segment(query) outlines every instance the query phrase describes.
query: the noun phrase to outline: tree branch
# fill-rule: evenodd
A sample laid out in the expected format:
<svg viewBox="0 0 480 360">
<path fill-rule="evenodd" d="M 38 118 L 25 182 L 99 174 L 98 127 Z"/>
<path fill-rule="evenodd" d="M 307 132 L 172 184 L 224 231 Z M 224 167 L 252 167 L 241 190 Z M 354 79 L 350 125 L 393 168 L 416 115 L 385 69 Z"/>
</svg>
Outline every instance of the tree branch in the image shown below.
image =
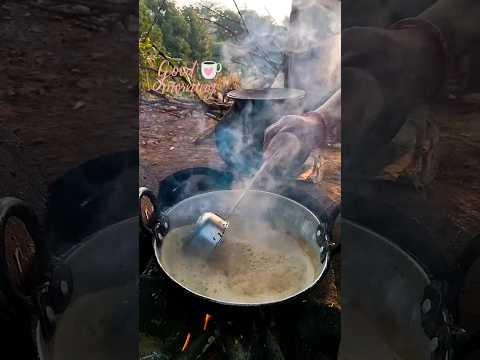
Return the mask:
<svg viewBox="0 0 480 360">
<path fill-rule="evenodd" d="M 213 20 L 207 18 L 199 17 L 201 19 L 208 22 L 213 24 L 225 30 L 235 37 L 236 39 L 238 36 L 238 34 L 232 30 L 225 26 Z"/>
<path fill-rule="evenodd" d="M 238 13 L 242 21 L 244 26 L 247 33 L 248 35 L 249 33 L 249 31 L 243 16 L 240 11 L 238 6 L 235 0 L 233 0 L 234 3 Z"/>
<path fill-rule="evenodd" d="M 160 9 L 164 7 L 166 2 L 166 0 L 163 0 L 163 2 L 161 6 L 160 4 L 160 0 L 158 2 L 157 10 L 155 14 L 155 16 L 149 29 L 146 34 L 142 34 L 142 37 L 149 37 L 151 32 L 153 29 L 158 20 L 160 12 Z"/>
<path fill-rule="evenodd" d="M 242 22 L 235 19 L 233 19 L 223 14 L 219 11 L 211 8 L 205 5 L 201 4 L 200 6 L 221 17 L 233 23 L 240 25 L 242 25 Z"/>
</svg>

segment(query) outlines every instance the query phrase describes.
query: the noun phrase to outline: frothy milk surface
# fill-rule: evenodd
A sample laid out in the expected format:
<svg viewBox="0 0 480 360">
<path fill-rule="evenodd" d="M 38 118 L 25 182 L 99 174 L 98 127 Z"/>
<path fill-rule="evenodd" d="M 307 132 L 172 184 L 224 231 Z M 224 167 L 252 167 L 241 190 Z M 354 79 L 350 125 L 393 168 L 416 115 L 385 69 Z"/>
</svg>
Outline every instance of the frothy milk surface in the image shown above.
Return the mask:
<svg viewBox="0 0 480 360">
<path fill-rule="evenodd" d="M 174 229 L 167 235 L 163 242 L 161 260 L 167 272 L 181 284 L 195 292 L 205 296 L 214 298 L 219 301 L 228 302 L 254 303 L 275 301 L 296 293 L 312 284 L 317 273 L 318 263 L 313 249 L 305 240 L 297 239 L 290 235 L 273 229 L 263 223 L 250 223 L 246 226 L 241 226 L 232 221 L 222 244 L 207 261 L 185 251 L 184 244 L 193 230 L 193 226 L 185 226 Z"/>
</svg>

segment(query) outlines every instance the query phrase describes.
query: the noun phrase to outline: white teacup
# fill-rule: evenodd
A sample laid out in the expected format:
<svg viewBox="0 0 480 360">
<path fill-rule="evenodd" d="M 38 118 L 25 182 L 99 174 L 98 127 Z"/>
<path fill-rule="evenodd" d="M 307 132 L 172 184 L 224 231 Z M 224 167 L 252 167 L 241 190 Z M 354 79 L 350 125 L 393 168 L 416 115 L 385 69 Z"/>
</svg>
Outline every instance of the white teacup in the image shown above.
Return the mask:
<svg viewBox="0 0 480 360">
<path fill-rule="evenodd" d="M 222 64 L 211 61 L 205 61 L 201 63 L 201 73 L 204 79 L 206 79 L 210 80 L 215 78 L 216 74 L 220 72 L 222 69 Z"/>
</svg>

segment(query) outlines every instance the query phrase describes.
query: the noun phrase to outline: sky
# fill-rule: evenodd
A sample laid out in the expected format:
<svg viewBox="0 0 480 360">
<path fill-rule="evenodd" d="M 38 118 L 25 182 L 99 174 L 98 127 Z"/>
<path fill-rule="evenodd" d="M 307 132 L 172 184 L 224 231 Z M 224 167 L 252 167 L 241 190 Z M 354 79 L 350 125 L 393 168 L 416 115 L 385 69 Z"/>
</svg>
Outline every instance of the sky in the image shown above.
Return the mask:
<svg viewBox="0 0 480 360">
<path fill-rule="evenodd" d="M 237 4 L 241 10 L 247 9 L 254 10 L 258 13 L 262 15 L 266 15 L 270 14 L 276 21 L 277 23 L 281 23 L 286 16 L 287 18 L 290 14 L 292 0 L 236 0 Z M 233 0 L 211 0 L 214 2 L 224 7 L 234 10 L 236 10 Z M 180 6 L 188 5 L 200 2 L 200 0 L 174 0 Z"/>
</svg>

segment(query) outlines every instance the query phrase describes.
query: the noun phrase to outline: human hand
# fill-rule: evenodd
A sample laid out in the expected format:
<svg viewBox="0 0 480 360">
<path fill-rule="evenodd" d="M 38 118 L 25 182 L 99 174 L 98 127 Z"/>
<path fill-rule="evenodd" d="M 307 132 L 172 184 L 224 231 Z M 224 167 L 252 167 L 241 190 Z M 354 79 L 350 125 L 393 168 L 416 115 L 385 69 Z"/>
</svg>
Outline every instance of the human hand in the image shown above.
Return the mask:
<svg viewBox="0 0 480 360">
<path fill-rule="evenodd" d="M 304 115 L 288 115 L 283 117 L 279 120 L 271 125 L 266 129 L 264 138 L 265 160 L 282 150 L 287 146 L 293 144 L 292 139 L 285 144 L 277 139 L 280 135 L 284 140 L 288 138 L 282 136 L 284 134 L 288 134 L 292 135 L 299 140 L 299 145 L 304 152 L 310 152 L 314 147 L 319 146 L 323 139 L 324 134 L 323 125 L 317 117 L 312 115 L 302 114 Z"/>
<path fill-rule="evenodd" d="M 317 111 L 300 115 L 291 115 L 282 117 L 281 119 L 267 128 L 264 139 L 264 147 L 265 151 L 264 156 L 265 161 L 269 163 L 270 172 L 276 172 L 280 175 L 296 175 L 296 173 L 301 167 L 313 149 L 325 144 L 326 138 L 334 132 L 336 137 L 339 138 L 341 110 L 341 92 L 337 91 L 334 95 L 327 100 Z"/>
<path fill-rule="evenodd" d="M 265 169 L 268 174 L 277 177 L 296 176 L 301 167 L 308 157 L 312 149 L 320 145 L 324 140 L 325 131 L 321 120 L 311 115 L 290 115 L 281 118 L 279 121 L 271 125 L 266 131 L 264 141 L 264 160 L 267 164 Z"/>
</svg>

